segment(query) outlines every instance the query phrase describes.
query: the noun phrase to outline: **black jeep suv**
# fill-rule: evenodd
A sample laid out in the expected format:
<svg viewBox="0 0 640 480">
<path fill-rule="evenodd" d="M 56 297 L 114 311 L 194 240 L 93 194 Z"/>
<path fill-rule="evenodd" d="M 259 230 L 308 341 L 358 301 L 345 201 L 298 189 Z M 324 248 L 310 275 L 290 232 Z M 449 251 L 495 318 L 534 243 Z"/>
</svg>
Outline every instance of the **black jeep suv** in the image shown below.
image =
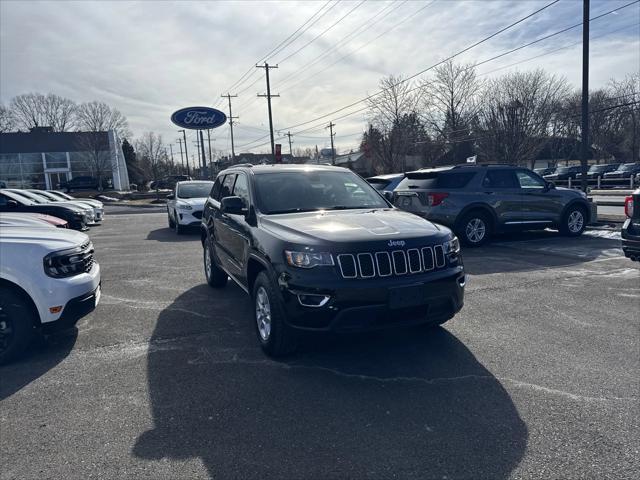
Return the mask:
<svg viewBox="0 0 640 480">
<path fill-rule="evenodd" d="M 446 322 L 462 308 L 465 278 L 458 240 L 449 229 L 395 208 L 363 179 L 349 170 L 337 167 L 297 165 L 238 165 L 219 173 L 204 207 L 201 238 L 204 251 L 204 265 L 207 282 L 213 287 L 224 287 L 230 277 L 253 298 L 257 335 L 263 349 L 268 355 L 279 356 L 295 349 L 296 330 L 321 331 L 351 331 L 421 323 L 436 325 Z"/>
</svg>

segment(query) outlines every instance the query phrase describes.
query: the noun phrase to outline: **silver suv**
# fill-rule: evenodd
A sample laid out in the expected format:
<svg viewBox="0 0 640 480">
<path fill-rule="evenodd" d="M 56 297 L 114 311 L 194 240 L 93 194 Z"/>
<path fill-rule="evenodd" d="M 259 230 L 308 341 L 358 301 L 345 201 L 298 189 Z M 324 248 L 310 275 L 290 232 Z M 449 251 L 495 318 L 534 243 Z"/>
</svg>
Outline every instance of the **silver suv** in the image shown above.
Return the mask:
<svg viewBox="0 0 640 480">
<path fill-rule="evenodd" d="M 529 169 L 501 164 L 497 165 L 463 165 L 420 170 L 409 173 L 394 191 L 393 203 L 398 207 L 452 228 L 467 246 L 479 246 L 487 242 L 493 233 L 502 232 L 555 228 L 565 235 L 576 236 L 581 235 L 587 224 L 595 222 L 597 218 L 596 206 L 580 191 L 557 187 Z"/>
</svg>

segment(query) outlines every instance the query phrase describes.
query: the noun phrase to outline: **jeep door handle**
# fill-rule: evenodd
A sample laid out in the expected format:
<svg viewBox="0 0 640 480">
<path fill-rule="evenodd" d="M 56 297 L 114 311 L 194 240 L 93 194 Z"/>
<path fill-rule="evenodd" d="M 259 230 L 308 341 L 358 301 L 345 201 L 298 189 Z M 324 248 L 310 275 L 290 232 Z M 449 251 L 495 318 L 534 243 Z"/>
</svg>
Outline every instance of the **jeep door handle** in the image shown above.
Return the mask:
<svg viewBox="0 0 640 480">
<path fill-rule="evenodd" d="M 496 192 L 492 191 L 487 191 L 484 193 L 489 194 L 493 194 Z"/>
</svg>

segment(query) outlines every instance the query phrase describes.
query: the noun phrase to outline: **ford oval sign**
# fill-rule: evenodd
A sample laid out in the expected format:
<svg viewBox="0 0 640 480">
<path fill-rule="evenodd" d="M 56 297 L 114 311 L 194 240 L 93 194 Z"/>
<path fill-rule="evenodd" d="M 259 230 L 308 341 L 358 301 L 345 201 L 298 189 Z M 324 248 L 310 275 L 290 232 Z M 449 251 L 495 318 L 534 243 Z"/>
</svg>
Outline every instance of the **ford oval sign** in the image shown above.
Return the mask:
<svg viewBox="0 0 640 480">
<path fill-rule="evenodd" d="M 225 113 L 219 110 L 208 107 L 197 106 L 195 107 L 189 107 L 181 109 L 173 113 L 170 120 L 175 124 L 183 128 L 189 129 L 202 130 L 217 128 L 225 123 L 227 119 Z"/>
</svg>

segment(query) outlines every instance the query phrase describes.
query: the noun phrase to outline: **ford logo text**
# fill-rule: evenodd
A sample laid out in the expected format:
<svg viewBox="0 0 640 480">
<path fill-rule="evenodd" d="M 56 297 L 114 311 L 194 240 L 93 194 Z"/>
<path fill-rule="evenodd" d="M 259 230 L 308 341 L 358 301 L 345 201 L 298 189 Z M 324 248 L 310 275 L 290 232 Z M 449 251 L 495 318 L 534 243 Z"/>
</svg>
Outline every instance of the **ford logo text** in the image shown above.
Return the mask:
<svg viewBox="0 0 640 480">
<path fill-rule="evenodd" d="M 173 113 L 171 117 L 171 121 L 182 128 L 200 130 L 217 128 L 226 122 L 227 118 L 224 112 L 213 108 L 197 106 L 198 107 L 189 107 L 181 109 Z"/>
</svg>

